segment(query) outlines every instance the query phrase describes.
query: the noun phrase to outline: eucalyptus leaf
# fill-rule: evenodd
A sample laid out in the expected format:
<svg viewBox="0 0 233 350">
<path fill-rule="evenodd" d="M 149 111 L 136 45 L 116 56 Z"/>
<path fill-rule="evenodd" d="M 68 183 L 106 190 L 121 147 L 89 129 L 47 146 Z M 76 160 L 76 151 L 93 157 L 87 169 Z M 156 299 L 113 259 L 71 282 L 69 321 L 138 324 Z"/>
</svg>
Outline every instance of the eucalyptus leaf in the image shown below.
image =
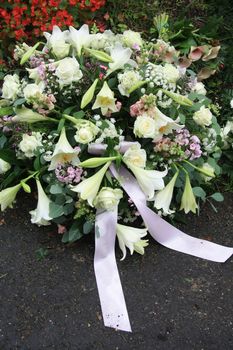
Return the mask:
<svg viewBox="0 0 233 350">
<path fill-rule="evenodd" d="M 84 223 L 83 228 L 83 232 L 84 234 L 88 234 L 92 231 L 94 227 L 94 223 L 92 221 L 88 221 Z"/>
<path fill-rule="evenodd" d="M 218 202 L 222 202 L 224 199 L 223 195 L 221 193 L 217 192 L 213 194 L 210 196 L 211 198 Z"/>
<path fill-rule="evenodd" d="M 49 212 L 49 216 L 52 218 L 56 218 L 64 214 L 63 206 L 57 204 L 53 202 L 50 203 Z"/>
<path fill-rule="evenodd" d="M 195 196 L 201 198 L 204 202 L 206 197 L 206 192 L 200 187 L 194 187 L 193 190 L 193 192 Z"/>
</svg>

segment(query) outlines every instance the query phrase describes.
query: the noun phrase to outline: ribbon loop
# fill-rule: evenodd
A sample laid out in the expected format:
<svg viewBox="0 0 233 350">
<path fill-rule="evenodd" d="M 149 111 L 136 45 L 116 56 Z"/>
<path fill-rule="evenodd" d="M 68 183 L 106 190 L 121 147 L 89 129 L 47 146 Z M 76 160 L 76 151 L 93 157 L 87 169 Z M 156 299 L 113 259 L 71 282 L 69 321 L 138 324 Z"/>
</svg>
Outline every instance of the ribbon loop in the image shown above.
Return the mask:
<svg viewBox="0 0 233 350">
<path fill-rule="evenodd" d="M 145 196 L 132 174 L 122 166 L 118 172 L 113 164 L 110 167 L 113 176 L 119 180 L 123 188 L 135 204 L 147 227 L 150 233 L 155 240 L 162 245 L 168 248 L 191 255 L 216 262 L 225 262 L 233 253 L 233 248 L 224 246 L 204 240 L 192 237 L 171 225 L 149 208 L 147 207 Z"/>
</svg>

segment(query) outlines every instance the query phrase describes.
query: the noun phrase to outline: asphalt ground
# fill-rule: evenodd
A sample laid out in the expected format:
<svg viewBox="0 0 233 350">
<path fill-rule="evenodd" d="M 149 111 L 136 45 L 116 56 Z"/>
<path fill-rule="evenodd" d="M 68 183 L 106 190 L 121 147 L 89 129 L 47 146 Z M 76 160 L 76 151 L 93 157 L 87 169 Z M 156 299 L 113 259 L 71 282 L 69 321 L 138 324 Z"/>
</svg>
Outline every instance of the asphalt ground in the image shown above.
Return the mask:
<svg viewBox="0 0 233 350">
<path fill-rule="evenodd" d="M 101 312 L 93 268 L 94 242 L 92 235 L 70 246 L 65 246 L 60 242 L 61 237 L 57 235 L 52 227 L 39 228 L 30 224 L 29 209 L 34 209 L 36 203 L 28 202 L 28 197 L 22 197 L 15 208 L 0 215 L 0 306 L 0 350 L 26 350 L 55 349 L 60 350 L 68 349 L 75 350 L 132 350 L 177 349 L 188 350 L 192 349 L 205 350 L 233 349 L 233 257 L 223 264 L 211 262 L 166 249 L 151 240 L 144 256 L 135 254 L 120 262 L 120 252 L 117 247 L 118 265 L 133 332 L 128 333 L 104 327 Z M 224 203 L 217 203 L 218 214 L 214 212 L 208 204 L 204 206 L 199 217 L 187 216 L 187 225 L 181 227 L 189 234 L 233 247 L 233 194 L 226 194 Z M 48 251 L 48 256 L 37 261 L 37 251 L 41 248 Z"/>
</svg>

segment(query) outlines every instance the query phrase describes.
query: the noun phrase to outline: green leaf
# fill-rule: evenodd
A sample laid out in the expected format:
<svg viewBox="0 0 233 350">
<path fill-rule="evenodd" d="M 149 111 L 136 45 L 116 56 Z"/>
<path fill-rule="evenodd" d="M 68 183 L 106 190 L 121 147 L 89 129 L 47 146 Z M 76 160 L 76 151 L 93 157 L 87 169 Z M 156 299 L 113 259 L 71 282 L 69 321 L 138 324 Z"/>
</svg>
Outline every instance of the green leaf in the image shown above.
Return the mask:
<svg viewBox="0 0 233 350">
<path fill-rule="evenodd" d="M 64 243 L 68 243 L 73 242 L 81 238 L 83 235 L 80 231 L 78 227 L 78 223 L 76 222 L 70 227 L 69 231 L 64 234 L 62 238 L 62 242 Z"/>
<path fill-rule="evenodd" d="M 76 112 L 72 115 L 77 119 L 81 119 L 85 116 L 85 112 L 83 111 L 79 111 L 77 112 Z"/>
<path fill-rule="evenodd" d="M 85 234 L 89 234 L 92 230 L 94 227 L 94 223 L 92 221 L 88 221 L 84 223 L 83 228 L 83 233 Z"/>
<path fill-rule="evenodd" d="M 206 192 L 200 187 L 194 187 L 193 190 L 195 196 L 201 198 L 204 202 L 206 197 Z"/>
<path fill-rule="evenodd" d="M 0 109 L 0 116 L 11 115 L 13 112 L 13 108 L 11 107 L 3 107 L 1 108 Z"/>
<path fill-rule="evenodd" d="M 13 106 L 16 107 L 21 105 L 26 101 L 25 98 L 21 98 L 17 99 L 14 103 Z"/>
<path fill-rule="evenodd" d="M 72 213 L 74 209 L 74 203 L 73 202 L 68 204 L 66 204 L 63 208 L 65 216 L 66 215 L 68 215 Z"/>
<path fill-rule="evenodd" d="M 218 202 L 222 202 L 224 199 L 223 195 L 221 193 L 217 192 L 213 194 L 210 196 L 211 198 Z"/>
<path fill-rule="evenodd" d="M 63 191 L 63 187 L 58 184 L 55 184 L 51 186 L 50 191 L 51 194 L 61 194 Z"/>
<path fill-rule="evenodd" d="M 63 128 L 65 123 L 65 119 L 63 117 L 59 122 L 57 130 L 59 134 L 60 133 L 62 129 Z"/>
<path fill-rule="evenodd" d="M 0 149 L 0 158 L 7 162 L 11 164 L 15 164 L 18 163 L 17 160 L 16 156 L 14 151 L 6 149 L 2 149 L 1 151 Z"/>
<path fill-rule="evenodd" d="M 2 149 L 7 141 L 7 139 L 5 135 L 2 135 L 0 138 L 0 149 Z"/>
<path fill-rule="evenodd" d="M 36 171 L 40 170 L 41 166 L 40 159 L 40 155 L 38 155 L 35 159 L 33 163 L 33 166 Z"/>
<path fill-rule="evenodd" d="M 51 202 L 50 205 L 49 210 L 50 208 L 49 212 L 49 216 L 52 218 L 56 218 L 64 214 L 63 206 L 57 204 L 53 202 Z"/>
</svg>

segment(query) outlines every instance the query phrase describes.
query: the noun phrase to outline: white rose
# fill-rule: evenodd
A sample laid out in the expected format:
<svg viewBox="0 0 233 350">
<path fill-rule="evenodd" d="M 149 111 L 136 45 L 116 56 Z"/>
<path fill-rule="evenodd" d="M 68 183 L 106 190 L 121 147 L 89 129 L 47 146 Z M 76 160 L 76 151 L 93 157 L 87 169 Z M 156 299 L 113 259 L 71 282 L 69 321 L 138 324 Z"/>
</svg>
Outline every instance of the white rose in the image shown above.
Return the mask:
<svg viewBox="0 0 233 350">
<path fill-rule="evenodd" d="M 29 101 L 32 99 L 38 98 L 38 100 L 41 96 L 44 88 L 44 85 L 41 81 L 41 83 L 37 85 L 38 84 L 29 84 L 23 89 L 23 93 L 26 100 Z"/>
<path fill-rule="evenodd" d="M 109 187 L 103 187 L 98 194 L 94 201 L 94 206 L 97 208 L 103 209 L 109 211 L 110 211 L 114 210 L 117 205 L 118 205 L 119 201 L 123 196 L 123 193 L 121 189 L 113 189 Z"/>
<path fill-rule="evenodd" d="M 141 37 L 140 33 L 130 30 L 126 30 L 128 31 L 124 31 L 122 39 L 123 39 L 123 43 L 131 48 L 135 45 L 136 45 L 140 47 L 143 45 L 143 41 Z"/>
<path fill-rule="evenodd" d="M 68 57 L 60 60 L 56 69 L 55 74 L 59 79 L 59 83 L 61 87 L 65 86 L 66 85 L 70 85 L 74 82 L 75 82 L 79 81 L 82 77 L 83 75 L 80 69 L 79 63 L 78 62 L 75 58 Z"/>
<path fill-rule="evenodd" d="M 205 88 L 205 85 L 201 82 L 197 82 L 192 89 L 192 91 L 196 92 L 197 93 L 202 95 L 206 95 L 207 91 Z"/>
<path fill-rule="evenodd" d="M 143 80 L 142 79 L 139 73 L 132 70 L 128 71 L 127 71 L 121 74 L 118 74 L 118 80 L 120 84 L 118 85 L 118 89 L 123 96 L 129 96 L 129 90 L 141 80 Z"/>
<path fill-rule="evenodd" d="M 19 148 L 24 154 L 27 158 L 31 158 L 34 156 L 34 152 L 37 148 L 38 147 L 42 146 L 42 136 L 40 132 L 32 132 L 32 135 L 24 134 L 23 135 L 22 141 L 19 144 Z"/>
<path fill-rule="evenodd" d="M 94 125 L 90 124 L 91 125 L 87 124 L 88 125 L 77 126 L 77 131 L 75 136 L 74 137 L 76 141 L 76 142 L 80 143 L 85 144 L 92 142 L 97 134 L 99 130 L 99 128 Z"/>
<path fill-rule="evenodd" d="M 165 65 L 163 69 L 163 72 L 165 76 L 169 83 L 176 83 L 176 81 L 180 78 L 180 74 L 178 69 L 173 65 L 169 63 L 165 64 Z"/>
<path fill-rule="evenodd" d="M 213 116 L 210 110 L 209 109 L 202 106 L 199 111 L 195 112 L 193 116 L 193 119 L 196 123 L 197 124 L 203 127 L 211 125 Z"/>
<path fill-rule="evenodd" d="M 145 167 L 146 163 L 146 158 L 147 158 L 145 150 L 140 148 L 140 145 L 132 145 L 124 154 L 123 159 L 125 162 L 138 167 L 143 168 Z"/>
<path fill-rule="evenodd" d="M 134 124 L 134 132 L 135 136 L 137 136 L 141 138 L 154 138 L 156 133 L 156 127 L 155 120 L 147 116 L 138 116 Z"/>
<path fill-rule="evenodd" d="M 19 78 L 18 75 L 14 74 L 15 75 L 6 75 L 4 79 L 4 82 L 2 88 L 2 98 L 7 99 L 15 100 L 19 92 L 20 86 Z"/>
<path fill-rule="evenodd" d="M 230 104 L 231 108 L 233 108 L 233 99 L 231 99 Z"/>
<path fill-rule="evenodd" d="M 3 174 L 7 172 L 11 167 L 11 165 L 7 162 L 1 159 L 0 160 L 0 174 Z"/>
</svg>

